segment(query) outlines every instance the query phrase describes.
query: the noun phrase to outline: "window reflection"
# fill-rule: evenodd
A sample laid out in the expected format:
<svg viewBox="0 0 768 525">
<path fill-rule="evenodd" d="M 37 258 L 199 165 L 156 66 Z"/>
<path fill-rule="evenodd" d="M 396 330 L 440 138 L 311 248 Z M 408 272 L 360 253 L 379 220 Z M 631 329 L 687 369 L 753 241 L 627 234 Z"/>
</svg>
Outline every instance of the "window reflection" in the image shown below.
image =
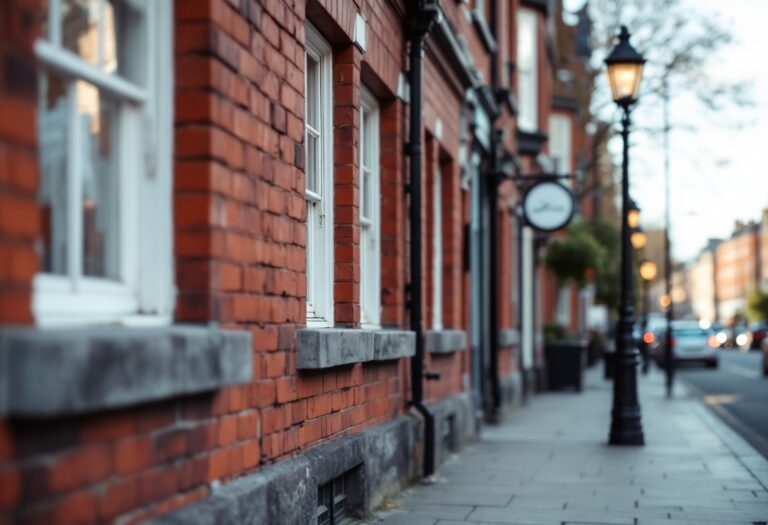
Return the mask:
<svg viewBox="0 0 768 525">
<path fill-rule="evenodd" d="M 41 213 L 41 254 L 42 270 L 46 273 L 63 274 L 67 273 L 67 177 L 66 168 L 68 140 L 67 125 L 69 113 L 69 99 L 67 95 L 67 85 L 62 78 L 53 74 L 43 74 L 40 79 L 40 96 L 38 116 L 38 143 L 40 178 L 39 196 Z"/>
<path fill-rule="evenodd" d="M 76 85 L 79 133 L 83 157 L 81 183 L 81 190 L 83 237 L 83 246 L 82 271 L 83 275 L 114 278 L 118 278 L 118 247 L 119 229 L 118 218 L 119 206 L 118 191 L 119 171 L 117 151 L 118 129 L 118 103 L 104 96 L 95 86 L 79 80 Z"/>
<path fill-rule="evenodd" d="M 133 4 L 124 0 L 64 0 L 61 5 L 61 43 L 64 48 L 78 55 L 81 59 L 107 73 L 119 75 L 136 83 L 143 83 L 143 74 L 139 58 L 146 43 L 143 20 L 145 19 Z"/>
</svg>

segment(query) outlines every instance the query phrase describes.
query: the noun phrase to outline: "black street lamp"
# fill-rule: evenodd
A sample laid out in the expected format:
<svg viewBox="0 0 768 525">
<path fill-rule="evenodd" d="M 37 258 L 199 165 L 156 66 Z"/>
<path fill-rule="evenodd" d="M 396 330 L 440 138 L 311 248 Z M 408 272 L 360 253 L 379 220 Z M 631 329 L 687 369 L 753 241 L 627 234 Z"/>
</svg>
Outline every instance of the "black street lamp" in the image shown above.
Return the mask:
<svg viewBox="0 0 768 525">
<path fill-rule="evenodd" d="M 609 445 L 643 445 L 644 441 L 637 387 L 637 375 L 638 353 L 633 336 L 632 273 L 632 247 L 630 241 L 631 230 L 628 164 L 630 111 L 637 99 L 645 59 L 629 43 L 629 33 L 626 27 L 622 25 L 619 37 L 619 42 L 605 61 L 613 98 L 623 111 L 622 118 L 623 157 L 622 169 L 621 290 L 619 309 L 619 321 L 617 333 L 617 346 L 614 369 L 612 420 L 609 437 Z"/>
</svg>

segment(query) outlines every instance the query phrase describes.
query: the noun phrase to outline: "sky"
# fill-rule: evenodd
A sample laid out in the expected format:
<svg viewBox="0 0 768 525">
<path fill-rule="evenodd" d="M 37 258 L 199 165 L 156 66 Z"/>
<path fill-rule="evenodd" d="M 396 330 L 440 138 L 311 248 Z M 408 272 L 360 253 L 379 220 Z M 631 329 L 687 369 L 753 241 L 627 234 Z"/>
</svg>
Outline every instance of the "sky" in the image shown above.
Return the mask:
<svg viewBox="0 0 768 525">
<path fill-rule="evenodd" d="M 731 30 L 735 40 L 711 58 L 711 76 L 716 79 L 746 81 L 750 83 L 749 97 L 754 104 L 749 108 L 730 108 L 718 114 L 704 115 L 698 104 L 684 98 L 671 102 L 671 121 L 688 123 L 687 129 L 673 130 L 670 135 L 670 207 L 673 254 L 676 260 L 692 260 L 711 238 L 727 238 L 732 233 L 735 221 L 759 220 L 762 210 L 768 207 L 768 80 L 766 53 L 768 49 L 768 32 L 764 23 L 768 18 L 768 0 L 683 0 L 691 9 L 716 17 L 724 27 Z M 631 193 L 640 206 L 643 226 L 650 228 L 663 226 L 664 206 L 663 150 L 660 139 L 638 134 L 633 138 L 630 165 Z M 573 10 L 584 4 L 583 0 L 565 0 L 566 9 Z M 612 143 L 611 150 L 620 162 L 620 143 Z M 632 114 L 636 122 L 642 122 L 642 115 Z M 641 102 L 634 113 L 640 113 L 643 107 Z M 640 49 L 642 42 L 633 42 Z"/>
</svg>

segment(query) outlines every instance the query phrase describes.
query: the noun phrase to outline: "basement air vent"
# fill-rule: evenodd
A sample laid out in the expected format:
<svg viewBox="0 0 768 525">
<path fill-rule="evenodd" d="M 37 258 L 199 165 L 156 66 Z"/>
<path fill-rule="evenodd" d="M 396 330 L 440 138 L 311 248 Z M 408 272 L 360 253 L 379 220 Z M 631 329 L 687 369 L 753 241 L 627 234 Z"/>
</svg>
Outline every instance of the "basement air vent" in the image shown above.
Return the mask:
<svg viewBox="0 0 768 525">
<path fill-rule="evenodd" d="M 348 516 L 348 499 L 345 486 L 345 479 L 348 475 L 344 474 L 318 487 L 318 497 L 317 520 L 317 525 L 342 525 L 350 522 Z"/>
</svg>

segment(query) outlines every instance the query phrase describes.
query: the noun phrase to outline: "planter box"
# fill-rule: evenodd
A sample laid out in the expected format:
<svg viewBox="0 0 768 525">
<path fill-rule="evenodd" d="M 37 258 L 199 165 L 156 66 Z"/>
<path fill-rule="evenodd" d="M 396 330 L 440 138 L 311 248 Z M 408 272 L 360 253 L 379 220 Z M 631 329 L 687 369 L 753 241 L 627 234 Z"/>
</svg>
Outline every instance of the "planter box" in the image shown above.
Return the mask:
<svg viewBox="0 0 768 525">
<path fill-rule="evenodd" d="M 568 388 L 572 388 L 578 391 L 582 390 L 584 370 L 586 365 L 587 344 L 582 341 L 559 341 L 545 344 L 545 354 L 547 365 L 548 388 L 552 390 L 558 390 Z"/>
</svg>

